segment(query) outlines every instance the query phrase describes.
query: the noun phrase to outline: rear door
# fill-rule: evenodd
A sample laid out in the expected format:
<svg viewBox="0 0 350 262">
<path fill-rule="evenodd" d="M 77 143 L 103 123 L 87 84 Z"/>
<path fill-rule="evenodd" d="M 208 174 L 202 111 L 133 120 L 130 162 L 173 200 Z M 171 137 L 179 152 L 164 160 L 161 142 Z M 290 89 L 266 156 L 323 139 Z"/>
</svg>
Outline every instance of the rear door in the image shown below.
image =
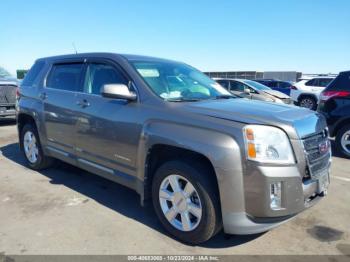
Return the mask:
<svg viewBox="0 0 350 262">
<path fill-rule="evenodd" d="M 78 93 L 82 91 L 82 79 L 84 67 L 83 61 L 75 60 L 73 61 L 67 61 L 53 64 L 46 79 L 45 87 L 44 87 L 40 96 L 43 101 L 44 107 L 45 127 L 47 136 L 48 148 L 56 157 L 61 158 L 70 162 L 74 162 L 75 151 L 77 112 L 78 106 L 76 105 Z"/>
</svg>

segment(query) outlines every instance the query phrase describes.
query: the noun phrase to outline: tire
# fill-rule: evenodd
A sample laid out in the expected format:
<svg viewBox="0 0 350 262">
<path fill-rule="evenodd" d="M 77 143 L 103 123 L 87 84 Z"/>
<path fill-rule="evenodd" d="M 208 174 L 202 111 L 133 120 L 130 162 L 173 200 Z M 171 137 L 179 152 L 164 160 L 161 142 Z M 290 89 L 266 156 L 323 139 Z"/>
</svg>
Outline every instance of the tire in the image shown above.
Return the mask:
<svg viewBox="0 0 350 262">
<path fill-rule="evenodd" d="M 189 164 L 182 160 L 174 160 L 165 163 L 159 167 L 154 176 L 152 184 L 152 200 L 155 211 L 160 221 L 167 231 L 176 238 L 183 242 L 191 244 L 198 244 L 206 241 L 215 235 L 222 227 L 221 211 L 220 206 L 219 195 L 215 179 L 207 166 L 196 162 Z M 186 180 L 193 186 L 195 192 L 192 195 L 191 200 L 179 201 L 176 203 L 186 203 L 185 206 L 193 205 L 194 202 L 187 202 L 189 201 L 196 200 L 196 207 L 201 206 L 200 219 L 192 214 L 199 212 L 185 211 L 181 214 L 179 213 L 171 223 L 166 217 L 162 208 L 165 201 L 160 199 L 160 190 L 169 180 L 169 176 L 173 177 L 175 174 L 179 179 L 180 188 L 186 188 L 187 184 L 182 183 Z M 190 225 L 194 227 L 186 230 L 184 226 L 180 229 L 179 223 L 185 225 L 186 223 L 179 222 L 180 218 L 182 219 L 182 215 L 187 212 L 187 218 L 190 218 Z M 165 209 L 170 207 L 173 208 L 177 197 L 174 193 L 174 200 L 169 202 L 167 199 Z M 181 209 L 181 204 L 175 207 Z M 178 227 L 175 226 L 177 223 Z"/>
<path fill-rule="evenodd" d="M 301 107 L 307 108 L 311 110 L 316 110 L 317 106 L 317 102 L 315 98 L 311 96 L 303 96 L 299 101 L 298 105 Z"/>
<path fill-rule="evenodd" d="M 335 145 L 337 152 L 338 152 L 343 156 L 350 159 L 350 144 L 343 145 L 347 143 L 344 141 L 349 141 L 348 143 L 350 143 L 350 129 L 350 125 L 345 125 L 347 126 L 342 127 L 337 133 L 335 141 Z"/>
<path fill-rule="evenodd" d="M 46 169 L 53 165 L 54 161 L 54 159 L 45 155 L 43 152 L 40 141 L 38 133 L 36 127 L 32 124 L 27 124 L 22 128 L 21 133 L 21 137 L 20 141 L 21 145 L 20 145 L 27 163 L 30 168 L 36 170 L 41 170 Z M 35 145 L 37 150 L 35 150 L 36 152 L 36 157 L 29 157 L 27 153 L 29 151 L 25 148 L 27 147 L 26 141 L 29 136 L 30 136 L 33 142 L 33 146 Z"/>
</svg>

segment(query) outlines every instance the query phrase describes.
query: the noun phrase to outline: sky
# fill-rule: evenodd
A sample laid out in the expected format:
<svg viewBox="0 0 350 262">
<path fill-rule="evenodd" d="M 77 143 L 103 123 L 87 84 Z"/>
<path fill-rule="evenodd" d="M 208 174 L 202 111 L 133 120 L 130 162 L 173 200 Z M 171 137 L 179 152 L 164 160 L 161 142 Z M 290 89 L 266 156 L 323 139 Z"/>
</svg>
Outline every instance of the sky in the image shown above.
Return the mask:
<svg viewBox="0 0 350 262">
<path fill-rule="evenodd" d="M 268 71 L 300 71 L 306 73 L 335 73 L 350 69 L 350 0 L 244 0 L 99 0 L 30 0 L 26 1 L 12 0 L 0 0 L 0 65 L 14 74 L 17 69 L 28 69 L 37 58 L 55 55 L 74 53 L 73 42 L 78 52 L 111 52 L 146 55 L 167 58 L 185 62 L 204 71 L 243 71 L 247 70 Z"/>
</svg>

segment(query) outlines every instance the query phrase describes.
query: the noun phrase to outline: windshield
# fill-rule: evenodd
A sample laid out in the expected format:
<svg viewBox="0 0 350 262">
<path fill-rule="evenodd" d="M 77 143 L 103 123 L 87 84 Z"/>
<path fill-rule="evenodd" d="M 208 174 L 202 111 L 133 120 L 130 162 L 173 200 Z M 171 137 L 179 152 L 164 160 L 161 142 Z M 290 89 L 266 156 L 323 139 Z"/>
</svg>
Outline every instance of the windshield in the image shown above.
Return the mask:
<svg viewBox="0 0 350 262">
<path fill-rule="evenodd" d="M 175 62 L 163 61 L 150 62 L 148 61 L 134 61 L 132 64 L 144 80 L 157 95 L 165 100 L 172 101 L 190 101 L 221 98 L 228 97 L 232 97 L 234 96 L 213 80 L 201 72 L 185 64 Z"/>
<path fill-rule="evenodd" d="M 244 80 L 245 83 L 258 90 L 270 90 L 272 89 L 264 85 L 254 81 L 250 80 Z"/>
<path fill-rule="evenodd" d="M 11 74 L 3 68 L 1 66 L 0 69 L 0 77 L 2 78 L 11 77 Z"/>
</svg>

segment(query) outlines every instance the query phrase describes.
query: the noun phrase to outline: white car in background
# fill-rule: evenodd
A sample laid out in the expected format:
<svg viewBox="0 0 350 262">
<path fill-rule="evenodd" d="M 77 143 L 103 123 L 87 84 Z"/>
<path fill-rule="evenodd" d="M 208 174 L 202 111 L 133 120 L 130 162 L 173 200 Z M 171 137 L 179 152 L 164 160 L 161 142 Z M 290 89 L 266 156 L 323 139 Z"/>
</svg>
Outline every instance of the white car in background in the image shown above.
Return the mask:
<svg viewBox="0 0 350 262">
<path fill-rule="evenodd" d="M 336 76 L 317 76 L 319 77 L 314 77 L 307 79 L 303 79 L 296 83 L 291 87 L 291 91 L 290 96 L 294 103 L 300 106 L 313 110 L 317 108 L 318 103 L 320 94 L 325 88 Z"/>
</svg>

